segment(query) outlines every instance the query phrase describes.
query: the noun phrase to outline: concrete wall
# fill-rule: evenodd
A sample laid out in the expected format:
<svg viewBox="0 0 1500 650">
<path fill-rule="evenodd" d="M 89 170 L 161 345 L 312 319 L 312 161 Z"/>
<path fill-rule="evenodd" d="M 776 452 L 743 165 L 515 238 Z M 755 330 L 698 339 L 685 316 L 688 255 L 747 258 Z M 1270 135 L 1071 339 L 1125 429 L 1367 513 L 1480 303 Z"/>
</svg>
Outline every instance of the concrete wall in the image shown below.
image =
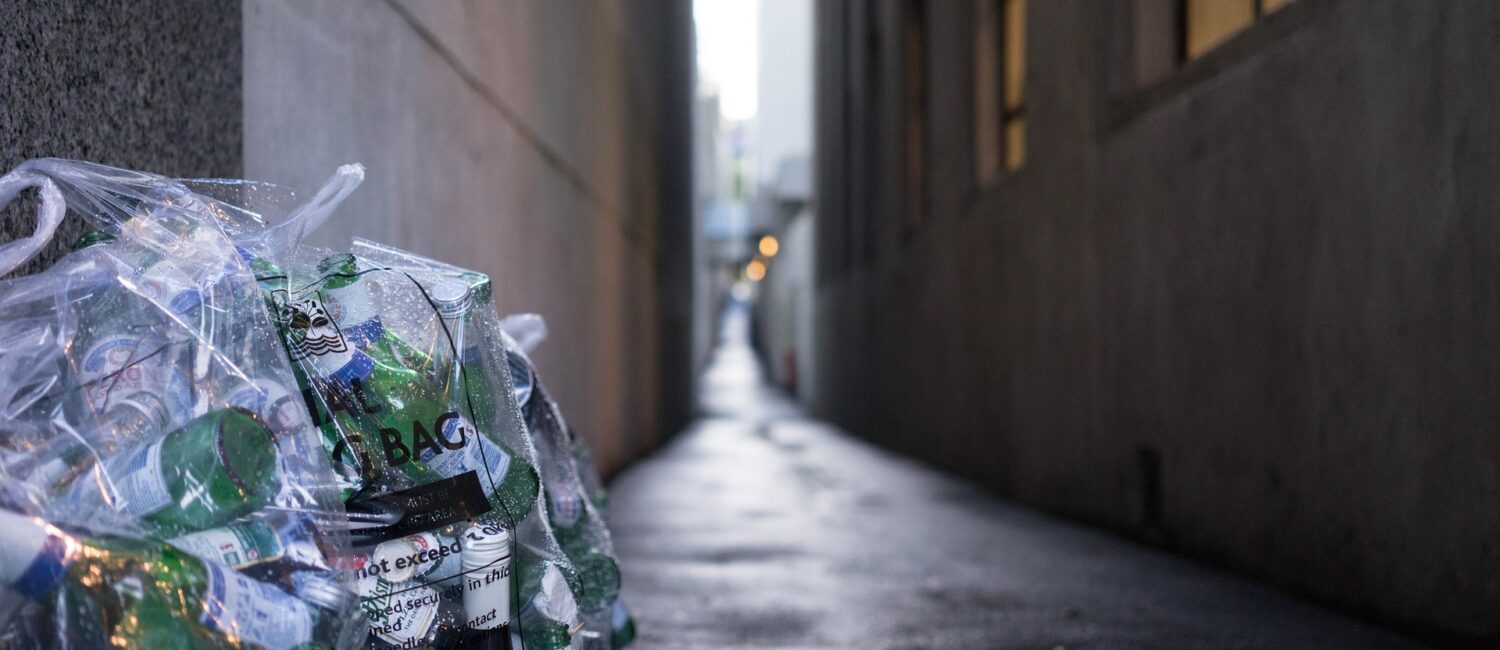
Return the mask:
<svg viewBox="0 0 1500 650">
<path fill-rule="evenodd" d="M 348 160 L 364 162 L 367 181 L 316 236 L 316 243 L 345 246 L 351 236 L 369 237 L 490 273 L 502 312 L 538 312 L 547 318 L 551 335 L 535 356 L 545 380 L 572 422 L 592 443 L 606 473 L 656 443 L 685 417 L 691 374 L 691 228 L 687 116 L 690 84 L 690 15 L 686 2 L 426 1 L 319 2 L 247 0 L 243 9 L 245 174 L 308 187 Z"/>
<path fill-rule="evenodd" d="M 119 1 L 50 0 L 46 2 L 4 4 L 0 36 L 0 174 L 33 156 L 73 158 L 185 177 L 238 175 L 241 162 L 241 89 L 240 7 L 237 3 L 156 2 L 146 6 Z M 34 225 L 34 201 L 28 196 L 1 212 L 0 240 L 30 235 Z M 82 220 L 69 217 L 59 230 L 53 245 L 20 273 L 38 272 L 68 250 L 82 228 Z"/>
<path fill-rule="evenodd" d="M 1500 637 L 1500 424 L 1494 405 L 1500 380 L 1500 103 L 1500 6 L 1482 1 L 1431 3 L 1299 0 L 1212 53 L 1144 87 L 1118 77 L 1117 61 L 1129 61 L 1130 2 L 1030 2 L 1028 163 L 993 186 L 977 187 L 973 165 L 972 9 L 968 3 L 928 3 L 926 218 L 916 225 L 903 213 L 899 44 L 902 3 L 877 1 L 819 6 L 818 411 L 874 440 L 958 471 L 1030 504 L 1128 532 L 1357 612 L 1443 640 L 1494 644 Z"/>
<path fill-rule="evenodd" d="M 30 157 L 61 156 L 185 177 L 248 176 L 311 189 L 344 161 L 367 164 L 367 182 L 319 234 L 315 243 L 345 246 L 352 235 L 375 238 L 491 273 L 502 309 L 543 313 L 553 334 L 537 356 L 547 381 L 581 431 L 593 441 L 608 472 L 686 422 L 692 379 L 692 230 L 688 115 L 691 87 L 691 12 L 686 0 L 584 2 L 294 1 L 129 4 L 53 0 L 7 8 L 0 36 L 0 167 L 7 169 Z M 30 234 L 35 202 L 25 196 L 4 211 L 0 238 Z M 68 249 L 83 224 L 69 218 L 48 251 L 21 272 L 38 271 Z"/>
</svg>

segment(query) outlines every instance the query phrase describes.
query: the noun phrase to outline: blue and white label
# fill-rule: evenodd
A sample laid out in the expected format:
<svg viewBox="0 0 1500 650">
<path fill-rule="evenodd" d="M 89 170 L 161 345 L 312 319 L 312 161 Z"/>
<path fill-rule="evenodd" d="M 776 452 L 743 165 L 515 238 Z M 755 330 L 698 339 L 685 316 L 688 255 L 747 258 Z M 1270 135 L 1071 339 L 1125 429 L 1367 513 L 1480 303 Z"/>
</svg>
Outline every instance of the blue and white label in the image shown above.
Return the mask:
<svg viewBox="0 0 1500 650">
<path fill-rule="evenodd" d="M 548 487 L 547 492 L 552 511 L 550 520 L 553 525 L 564 528 L 570 528 L 578 523 L 582 516 L 582 499 L 571 487 L 565 484 L 559 483 Z"/>
<path fill-rule="evenodd" d="M 467 443 L 459 450 L 436 453 L 430 448 L 424 448 L 419 459 L 427 466 L 444 478 L 455 476 L 471 470 L 477 472 L 488 489 L 493 491 L 503 479 L 511 461 L 511 457 L 480 432 L 465 418 L 459 416 L 447 420 L 443 426 L 442 437 L 447 440 L 464 439 Z"/>
<path fill-rule="evenodd" d="M 204 626 L 244 645 L 258 646 L 273 650 L 290 649 L 312 641 L 313 615 L 309 606 L 292 596 L 270 585 L 253 580 L 238 573 L 211 563 L 206 563 L 209 587 L 201 621 Z"/>
<path fill-rule="evenodd" d="M 611 628 L 617 630 L 622 629 L 630 622 L 630 614 L 623 601 L 617 598 L 612 608 L 611 615 Z"/>
<path fill-rule="evenodd" d="M 203 302 L 203 291 L 199 285 L 212 285 L 213 278 L 207 270 L 194 268 L 189 264 L 183 264 L 171 259 L 163 259 L 148 268 L 136 278 L 138 291 L 155 305 L 185 320 L 196 321 Z"/>
<path fill-rule="evenodd" d="M 228 394 L 224 400 L 226 405 L 242 408 L 255 414 L 274 432 L 295 430 L 302 425 L 305 417 L 305 411 L 298 396 L 294 396 L 278 382 L 265 379 L 255 379 L 250 383 L 242 385 Z"/>
<path fill-rule="evenodd" d="M 325 289 L 324 294 L 328 303 L 327 308 L 333 318 L 339 325 L 347 339 L 358 349 L 364 350 L 385 336 L 385 329 L 378 310 L 369 295 L 369 288 L 362 278 L 345 287 Z"/>
<path fill-rule="evenodd" d="M 29 598 L 40 600 L 49 594 L 62 578 L 70 561 L 67 553 L 68 541 L 60 533 L 50 532 L 40 520 L 7 510 L 0 509 L 0 583 Z"/>
<path fill-rule="evenodd" d="M 115 458 L 106 464 L 115 494 L 110 506 L 117 511 L 124 512 L 137 517 L 145 516 L 159 511 L 171 504 L 172 500 L 163 472 L 162 461 L 162 439 Z"/>
<path fill-rule="evenodd" d="M 192 389 L 185 375 L 171 363 L 170 345 L 163 340 L 120 334 L 103 338 L 88 350 L 79 364 L 79 379 L 85 399 L 94 413 L 104 413 L 118 403 L 129 400 L 159 419 L 164 427 L 170 424 L 171 414 L 185 412 L 192 403 Z"/>
</svg>

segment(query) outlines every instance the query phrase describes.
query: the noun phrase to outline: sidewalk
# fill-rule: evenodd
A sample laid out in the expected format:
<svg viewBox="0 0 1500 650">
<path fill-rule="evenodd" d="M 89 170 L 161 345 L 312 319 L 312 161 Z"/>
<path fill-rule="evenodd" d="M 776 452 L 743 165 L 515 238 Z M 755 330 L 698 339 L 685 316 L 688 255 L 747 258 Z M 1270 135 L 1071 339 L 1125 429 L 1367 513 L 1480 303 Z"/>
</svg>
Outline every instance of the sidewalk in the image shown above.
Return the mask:
<svg viewBox="0 0 1500 650">
<path fill-rule="evenodd" d="M 763 384 L 747 341 L 744 312 L 730 313 L 702 387 L 703 418 L 661 451 L 629 468 L 611 487 L 611 522 L 625 575 L 625 594 L 638 619 L 641 648 L 1068 648 L 1415 648 L 1418 644 L 1258 585 L 1101 532 L 1014 507 L 971 485 L 880 450 L 803 415 L 795 406 Z"/>
</svg>

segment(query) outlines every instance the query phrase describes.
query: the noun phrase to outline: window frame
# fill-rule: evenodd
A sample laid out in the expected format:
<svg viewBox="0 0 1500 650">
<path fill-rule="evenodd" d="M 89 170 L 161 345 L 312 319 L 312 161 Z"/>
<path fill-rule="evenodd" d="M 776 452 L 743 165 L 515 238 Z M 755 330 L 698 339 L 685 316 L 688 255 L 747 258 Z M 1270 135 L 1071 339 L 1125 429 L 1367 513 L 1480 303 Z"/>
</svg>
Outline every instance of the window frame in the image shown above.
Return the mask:
<svg viewBox="0 0 1500 650">
<path fill-rule="evenodd" d="M 1027 155 L 1024 135 L 1028 120 L 1027 112 L 1029 95 L 1028 91 L 1029 46 L 1026 19 L 1029 14 L 1028 0 L 993 0 L 997 5 L 997 42 L 998 63 L 1001 80 L 1000 116 L 1001 174 L 1012 175 L 1025 167 Z M 1018 102 L 1012 107 L 1008 96 L 1011 68 L 1009 37 L 1012 25 L 1009 10 L 1013 4 L 1021 7 L 1021 24 L 1018 31 L 1021 36 Z M 1010 163 L 1013 143 L 1010 138 L 1010 126 L 1019 120 L 1022 131 L 1020 161 L 1013 167 Z"/>
<path fill-rule="evenodd" d="M 974 183 L 981 190 L 1001 184 L 1027 167 L 1028 152 L 1025 147 L 1029 115 L 1029 41 L 1025 23 L 1020 26 L 1021 46 L 1017 102 L 1010 102 L 1011 65 L 1010 38 L 1011 17 L 1008 9 L 1014 4 L 1020 5 L 1023 24 L 1029 12 L 1026 0 L 976 0 L 973 5 L 975 16 L 974 41 L 971 45 L 972 78 L 970 86 L 973 97 L 973 124 L 971 128 L 975 141 L 972 162 Z M 1023 135 L 1018 144 L 1012 138 L 1011 127 L 1018 123 Z M 1018 164 L 1012 164 L 1012 155 L 1016 146 L 1021 147 Z"/>
<path fill-rule="evenodd" d="M 1253 29 L 1269 16 L 1295 3 L 1300 0 L 1250 0 L 1251 15 L 1248 23 L 1229 34 L 1216 43 L 1195 56 L 1189 52 L 1192 37 L 1189 17 L 1190 9 L 1194 0 L 1176 0 L 1177 31 L 1176 36 L 1176 56 L 1179 68 L 1207 56 L 1232 41 L 1242 33 L 1248 30 Z"/>
<path fill-rule="evenodd" d="M 930 83 L 928 67 L 931 62 L 928 32 L 930 25 L 929 7 L 926 0 L 904 0 L 900 5 L 900 40 L 902 71 L 900 81 L 900 121 L 903 140 L 901 144 L 901 179 L 902 230 L 907 236 L 918 230 L 928 219 L 928 172 L 930 128 L 928 122 L 930 115 Z"/>
<path fill-rule="evenodd" d="M 1185 0 L 1129 0 L 1110 4 L 1100 27 L 1110 56 L 1106 65 L 1101 66 L 1101 82 L 1107 97 L 1098 116 L 1100 122 L 1099 137 L 1106 138 L 1162 104 L 1169 102 L 1190 89 L 1278 44 L 1313 22 L 1318 15 L 1333 10 L 1329 3 L 1316 0 L 1286 0 L 1279 6 L 1269 7 L 1252 23 L 1194 59 L 1184 61 L 1179 54 L 1184 48 Z M 1151 3 L 1170 8 L 1174 13 L 1165 29 L 1170 32 L 1170 42 L 1143 43 L 1142 26 L 1137 24 L 1142 8 Z M 1154 73 L 1138 69 L 1144 59 L 1141 48 L 1155 44 L 1161 54 L 1145 57 L 1168 63 L 1165 69 L 1158 67 Z M 1256 8 L 1266 8 L 1266 0 L 1257 0 Z"/>
</svg>

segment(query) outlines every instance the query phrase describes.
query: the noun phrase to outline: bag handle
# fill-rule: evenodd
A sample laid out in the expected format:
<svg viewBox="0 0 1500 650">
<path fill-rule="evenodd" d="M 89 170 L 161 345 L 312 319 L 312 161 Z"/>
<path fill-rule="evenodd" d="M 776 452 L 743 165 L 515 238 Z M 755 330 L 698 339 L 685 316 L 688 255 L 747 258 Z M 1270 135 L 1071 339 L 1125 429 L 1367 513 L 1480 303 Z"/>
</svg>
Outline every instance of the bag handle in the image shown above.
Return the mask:
<svg viewBox="0 0 1500 650">
<path fill-rule="evenodd" d="M 359 162 L 341 165 L 310 200 L 296 208 L 276 230 L 289 238 L 288 244 L 300 243 L 306 236 L 321 225 L 332 213 L 337 206 L 364 181 L 365 169 Z"/>
<path fill-rule="evenodd" d="M 0 178 L 0 207 L 7 205 L 26 187 L 39 187 L 41 204 L 37 212 L 36 226 L 31 236 L 0 245 L 0 275 L 7 275 L 36 256 L 53 237 L 66 212 L 66 206 L 62 193 L 52 180 L 40 174 L 25 170 L 15 170 Z"/>
</svg>

